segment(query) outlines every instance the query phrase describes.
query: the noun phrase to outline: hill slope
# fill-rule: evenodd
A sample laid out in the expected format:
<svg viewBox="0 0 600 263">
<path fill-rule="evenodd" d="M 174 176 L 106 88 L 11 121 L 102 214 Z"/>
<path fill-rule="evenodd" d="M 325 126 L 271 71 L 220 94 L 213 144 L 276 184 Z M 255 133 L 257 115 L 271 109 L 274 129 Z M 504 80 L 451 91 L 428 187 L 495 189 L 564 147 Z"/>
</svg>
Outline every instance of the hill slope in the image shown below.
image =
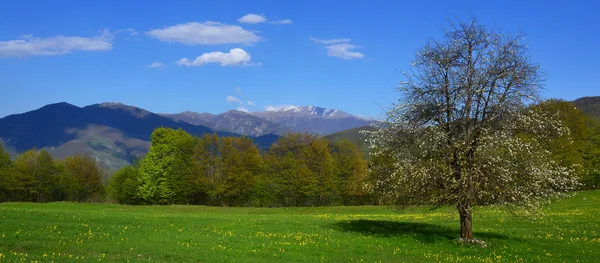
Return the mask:
<svg viewBox="0 0 600 263">
<path fill-rule="evenodd" d="M 366 131 L 375 131 L 377 128 L 370 126 L 364 126 L 355 128 L 342 131 L 330 134 L 324 137 L 333 143 L 338 140 L 346 139 L 358 146 L 363 153 L 368 157 L 369 151 L 369 146 L 366 140 L 366 135 L 361 132 Z"/>
<path fill-rule="evenodd" d="M 572 102 L 575 106 L 585 114 L 599 121 L 600 121 L 600 96 L 596 96 L 594 97 L 585 97 L 577 99 Z"/>
<path fill-rule="evenodd" d="M 216 130 L 225 131 L 250 136 L 260 136 L 270 134 L 279 134 L 284 133 L 285 129 L 274 123 L 259 117 L 252 115 L 248 113 L 235 110 L 231 110 L 217 115 L 206 113 L 197 113 L 188 111 L 176 114 L 160 114 L 163 116 L 182 121 L 196 125 L 203 125 Z"/>
<path fill-rule="evenodd" d="M 167 127 L 177 129 L 182 129 L 194 135 L 201 135 L 205 133 L 216 133 L 222 136 L 239 136 L 232 133 L 218 131 L 202 125 L 194 125 L 186 122 L 178 121 L 138 108 L 117 103 L 106 103 L 90 105 L 82 108 L 64 102 L 47 105 L 39 109 L 20 114 L 11 115 L 0 119 L 0 137 L 7 146 L 15 152 L 22 152 L 32 148 L 44 148 L 49 150 L 55 157 L 62 158 L 68 155 L 83 153 L 96 157 L 104 167 L 111 170 L 121 167 L 142 156 L 148 151 L 150 135 L 156 127 Z M 269 144 L 259 144 L 259 147 L 269 147 L 271 141 L 261 138 L 258 142 Z"/>
</svg>

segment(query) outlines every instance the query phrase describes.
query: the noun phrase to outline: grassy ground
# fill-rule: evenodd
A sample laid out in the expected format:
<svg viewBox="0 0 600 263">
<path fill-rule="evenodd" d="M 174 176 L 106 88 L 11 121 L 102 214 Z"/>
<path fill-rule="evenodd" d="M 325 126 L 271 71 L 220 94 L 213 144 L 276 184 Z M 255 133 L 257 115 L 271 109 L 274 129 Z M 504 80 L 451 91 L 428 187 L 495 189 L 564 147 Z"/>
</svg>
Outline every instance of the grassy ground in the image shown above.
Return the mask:
<svg viewBox="0 0 600 263">
<path fill-rule="evenodd" d="M 457 241 L 459 226 L 457 216 L 453 209 L 414 209 L 398 212 L 382 207 L 284 208 L 280 209 L 244 208 L 224 208 L 185 206 L 155 206 L 139 207 L 101 204 L 50 203 L 46 204 L 14 203 L 0 203 L 0 262 L 68 262 L 79 261 L 222 262 L 420 262 L 443 261 L 508 262 L 531 261 L 556 262 L 596 262 L 600 257 L 600 191 L 578 193 L 575 197 L 556 202 L 545 209 L 545 217 L 534 221 L 512 216 L 495 207 L 479 208 L 474 215 L 475 236 L 488 242 L 486 248 L 460 245 Z"/>
</svg>

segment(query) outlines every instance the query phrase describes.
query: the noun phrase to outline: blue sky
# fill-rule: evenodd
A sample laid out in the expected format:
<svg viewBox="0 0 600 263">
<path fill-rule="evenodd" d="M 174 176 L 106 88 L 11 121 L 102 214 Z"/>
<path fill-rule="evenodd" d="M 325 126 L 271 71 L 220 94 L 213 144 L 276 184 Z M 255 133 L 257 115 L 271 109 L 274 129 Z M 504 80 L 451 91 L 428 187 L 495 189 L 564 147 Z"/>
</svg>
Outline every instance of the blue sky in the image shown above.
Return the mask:
<svg viewBox="0 0 600 263">
<path fill-rule="evenodd" d="M 0 116 L 32 110 L 47 104 L 64 101 L 80 106 L 103 102 L 120 102 L 160 113 L 174 113 L 186 110 L 217 113 L 241 107 L 254 112 L 283 105 L 313 105 L 344 110 L 350 113 L 376 117 L 398 97 L 395 88 L 402 79 L 401 71 L 408 70 L 416 50 L 431 38 L 437 38 L 446 18 L 473 15 L 482 23 L 505 32 L 524 32 L 535 62 L 541 65 L 546 74 L 544 97 L 569 99 L 600 95 L 600 18 L 598 1 L 410 1 L 254 1 L 4 1 L 0 10 L 0 79 Z"/>
</svg>

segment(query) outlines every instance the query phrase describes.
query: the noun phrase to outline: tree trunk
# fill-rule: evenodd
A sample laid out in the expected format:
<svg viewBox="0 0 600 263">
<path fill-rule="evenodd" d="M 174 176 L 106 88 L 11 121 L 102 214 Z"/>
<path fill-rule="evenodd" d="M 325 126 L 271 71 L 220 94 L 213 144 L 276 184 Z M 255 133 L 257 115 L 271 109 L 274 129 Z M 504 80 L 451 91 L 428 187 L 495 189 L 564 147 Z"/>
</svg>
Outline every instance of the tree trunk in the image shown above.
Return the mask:
<svg viewBox="0 0 600 263">
<path fill-rule="evenodd" d="M 471 207 L 468 201 L 458 205 L 458 210 L 460 218 L 461 230 L 460 238 L 463 239 L 469 239 L 469 240 L 473 239 L 472 226 L 472 214 Z"/>
</svg>

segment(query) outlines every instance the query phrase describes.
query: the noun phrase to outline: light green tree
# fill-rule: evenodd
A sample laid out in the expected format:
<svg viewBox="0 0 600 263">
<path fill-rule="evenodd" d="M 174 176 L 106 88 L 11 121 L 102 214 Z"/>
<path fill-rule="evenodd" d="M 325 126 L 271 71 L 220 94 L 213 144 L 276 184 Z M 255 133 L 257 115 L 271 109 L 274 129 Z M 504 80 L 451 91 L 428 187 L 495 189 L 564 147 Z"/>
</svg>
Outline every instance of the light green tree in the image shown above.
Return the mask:
<svg viewBox="0 0 600 263">
<path fill-rule="evenodd" d="M 182 204 L 189 203 L 192 191 L 190 182 L 194 176 L 194 168 L 193 155 L 194 141 L 192 136 L 181 129 L 175 130 L 168 128 L 156 128 L 152 134 L 151 139 L 152 143 L 148 153 L 140 162 L 138 195 L 141 201 L 148 204 Z"/>
</svg>

